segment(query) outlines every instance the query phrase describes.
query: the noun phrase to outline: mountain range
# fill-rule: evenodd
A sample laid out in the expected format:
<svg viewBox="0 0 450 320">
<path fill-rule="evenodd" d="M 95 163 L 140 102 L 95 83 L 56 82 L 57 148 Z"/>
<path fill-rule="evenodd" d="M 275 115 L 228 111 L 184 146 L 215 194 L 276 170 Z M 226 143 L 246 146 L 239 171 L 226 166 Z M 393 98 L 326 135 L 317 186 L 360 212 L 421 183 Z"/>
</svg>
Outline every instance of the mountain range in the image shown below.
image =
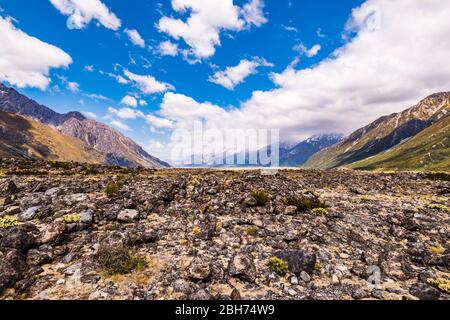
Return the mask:
<svg viewBox="0 0 450 320">
<path fill-rule="evenodd" d="M 324 169 L 342 167 L 357 169 L 414 170 L 450 170 L 450 128 L 449 124 L 450 92 L 443 92 L 431 95 L 421 101 L 416 105 L 402 112 L 382 117 L 370 124 L 356 131 L 340 142 L 315 154 L 305 163 L 304 167 Z"/>
<path fill-rule="evenodd" d="M 92 162 L 127 167 L 168 167 L 168 164 L 150 155 L 141 147 L 129 138 L 103 123 L 87 118 L 79 112 L 70 112 L 66 114 L 61 114 L 54 111 L 21 94 L 12 88 L 7 87 L 0 83 L 0 111 L 3 111 L 0 118 L 0 133 L 2 133 L 0 141 L 1 155 L 27 159 L 39 158 L 66 161 Z M 11 137 L 20 137 L 17 141 Z"/>
</svg>

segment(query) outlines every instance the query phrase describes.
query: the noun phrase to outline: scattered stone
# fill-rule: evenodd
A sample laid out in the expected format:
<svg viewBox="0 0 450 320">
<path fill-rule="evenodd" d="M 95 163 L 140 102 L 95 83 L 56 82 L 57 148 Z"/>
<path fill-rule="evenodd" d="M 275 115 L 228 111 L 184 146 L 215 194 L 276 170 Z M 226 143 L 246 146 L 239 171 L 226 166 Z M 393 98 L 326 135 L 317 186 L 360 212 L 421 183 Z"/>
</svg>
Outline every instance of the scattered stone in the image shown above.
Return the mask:
<svg viewBox="0 0 450 320">
<path fill-rule="evenodd" d="M 288 263 L 289 269 L 292 273 L 299 274 L 303 271 L 308 272 L 306 273 L 311 274 L 314 270 L 317 259 L 316 254 L 312 253 L 302 250 L 283 250 L 275 253 L 274 256 L 280 258 Z"/>
<path fill-rule="evenodd" d="M 256 269 L 253 261 L 253 257 L 248 254 L 238 254 L 232 258 L 229 264 L 228 268 L 228 272 L 231 277 L 237 277 L 246 281 L 251 282 L 255 282 L 257 276 Z"/>
<path fill-rule="evenodd" d="M 305 282 L 309 282 L 311 281 L 311 277 L 307 272 L 303 271 L 301 271 L 300 276 L 301 280 Z"/>
<path fill-rule="evenodd" d="M 287 206 L 284 211 L 284 214 L 287 215 L 294 215 L 297 211 L 297 207 L 295 206 Z"/>
<path fill-rule="evenodd" d="M 414 296 L 419 298 L 421 300 L 438 300 L 441 294 L 438 290 L 426 284 L 418 282 L 411 286 L 410 291 L 409 289 L 410 294 Z"/>
<path fill-rule="evenodd" d="M 120 212 L 117 218 L 119 222 L 127 223 L 136 222 L 138 219 L 139 221 L 139 213 L 137 210 L 133 209 L 125 209 Z"/>
<path fill-rule="evenodd" d="M 189 278 L 195 281 L 204 281 L 208 280 L 211 276 L 211 268 L 209 264 L 204 262 L 200 259 L 197 258 L 192 261 L 188 268 L 188 270 Z"/>
<path fill-rule="evenodd" d="M 24 222 L 28 221 L 33 220 L 38 212 L 42 207 L 43 206 L 36 206 L 29 208 L 20 214 L 19 215 L 18 217 L 19 221 Z"/>
</svg>

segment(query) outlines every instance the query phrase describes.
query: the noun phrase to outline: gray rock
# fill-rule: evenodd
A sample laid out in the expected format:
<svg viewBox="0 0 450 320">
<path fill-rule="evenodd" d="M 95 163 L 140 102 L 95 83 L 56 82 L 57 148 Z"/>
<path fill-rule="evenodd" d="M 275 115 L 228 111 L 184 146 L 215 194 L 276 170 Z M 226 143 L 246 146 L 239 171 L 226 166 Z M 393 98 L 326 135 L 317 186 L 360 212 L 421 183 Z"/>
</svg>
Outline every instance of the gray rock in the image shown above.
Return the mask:
<svg viewBox="0 0 450 320">
<path fill-rule="evenodd" d="M 290 271 L 296 274 L 300 274 L 303 270 L 309 274 L 313 273 L 317 258 L 315 254 L 302 250 L 282 250 L 275 253 L 274 255 L 279 258 L 287 262 L 289 267 Z"/>
<path fill-rule="evenodd" d="M 119 222 L 129 223 L 130 222 L 134 222 L 138 220 L 139 220 L 139 213 L 137 210 L 133 209 L 127 209 L 120 211 L 117 218 Z"/>
<path fill-rule="evenodd" d="M 47 245 L 43 245 L 38 249 L 30 249 L 27 254 L 27 258 L 26 260 L 28 265 L 31 266 L 42 266 L 40 265 L 51 263 L 53 259 L 53 251 L 51 246 Z"/>
<path fill-rule="evenodd" d="M 232 259 L 229 264 L 228 268 L 228 272 L 231 277 L 236 277 L 249 282 L 255 282 L 257 275 L 256 268 L 253 261 L 253 257 L 249 254 L 236 254 Z"/>
<path fill-rule="evenodd" d="M 25 259 L 17 250 L 13 249 L 5 254 L 5 255 L 1 257 L 0 262 L 0 295 L 5 288 L 11 287 L 18 281 L 21 279 L 26 269 Z"/>
<path fill-rule="evenodd" d="M 60 192 L 60 188 L 56 187 L 54 188 L 48 189 L 44 194 L 47 196 L 55 196 Z"/>
<path fill-rule="evenodd" d="M 92 224 L 93 220 L 93 211 L 91 210 L 87 210 L 80 213 L 80 222 L 88 225 Z"/>
<path fill-rule="evenodd" d="M 294 215 L 297 211 L 297 207 L 295 206 L 287 206 L 284 211 L 284 214 L 287 215 Z"/>
<path fill-rule="evenodd" d="M 310 282 L 311 281 L 311 277 L 307 272 L 303 271 L 300 274 L 300 279 L 301 277 L 302 281 L 306 282 Z"/>
<path fill-rule="evenodd" d="M 209 264 L 205 262 L 198 258 L 195 258 L 190 264 L 188 268 L 188 274 L 189 278 L 195 281 L 204 281 L 208 280 L 211 276 L 211 268 Z"/>
<path fill-rule="evenodd" d="M 18 216 L 19 221 L 23 222 L 33 220 L 38 212 L 42 207 L 43 206 L 36 206 L 29 208 L 20 214 Z"/>
<path fill-rule="evenodd" d="M 36 227 L 32 225 L 23 225 L 18 227 L 9 229 L 5 232 L 0 240 L 0 250 L 9 249 L 16 249 L 22 252 L 26 252 L 26 251 L 36 245 L 37 243 L 35 235 L 38 231 Z"/>
<path fill-rule="evenodd" d="M 206 289 L 202 289 L 196 292 L 195 292 L 189 296 L 188 300 L 199 301 L 207 301 L 212 299 L 212 297 L 210 293 Z"/>
<path fill-rule="evenodd" d="M 440 295 L 440 291 L 426 284 L 419 282 L 413 285 L 412 285 L 409 291 L 411 295 L 417 297 L 421 300 L 435 300 L 439 299 Z"/>
</svg>

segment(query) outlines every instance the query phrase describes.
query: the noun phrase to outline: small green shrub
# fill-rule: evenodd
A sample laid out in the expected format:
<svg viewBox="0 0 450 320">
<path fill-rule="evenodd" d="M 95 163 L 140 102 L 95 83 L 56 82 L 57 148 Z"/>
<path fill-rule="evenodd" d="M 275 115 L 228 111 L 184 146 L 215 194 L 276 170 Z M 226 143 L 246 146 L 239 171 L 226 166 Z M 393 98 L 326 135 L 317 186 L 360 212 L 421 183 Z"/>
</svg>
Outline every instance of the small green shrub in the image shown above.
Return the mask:
<svg viewBox="0 0 450 320">
<path fill-rule="evenodd" d="M 256 235 L 258 231 L 258 227 L 254 226 L 255 227 L 249 227 L 246 231 L 247 235 L 254 236 Z"/>
<path fill-rule="evenodd" d="M 109 275 L 122 274 L 126 274 L 130 273 L 134 270 L 143 271 L 147 266 L 147 262 L 145 258 L 138 256 L 129 248 L 125 246 L 101 246 L 96 254 L 96 258 L 108 276 Z"/>
<path fill-rule="evenodd" d="M 276 257 L 272 257 L 267 264 L 270 270 L 281 276 L 283 276 L 287 274 L 288 270 L 288 263 L 281 259 Z"/>
<path fill-rule="evenodd" d="M 264 206 L 268 203 L 269 199 L 269 195 L 267 191 L 265 190 L 258 190 L 252 192 L 252 195 L 255 199 L 257 203 L 257 206 Z"/>
<path fill-rule="evenodd" d="M 105 189 L 105 192 L 109 199 L 117 196 L 118 195 L 121 188 L 121 184 L 117 182 L 110 182 L 112 183 L 108 183 Z"/>
<path fill-rule="evenodd" d="M 18 226 L 19 224 L 19 223 L 15 217 L 9 216 L 3 216 L 5 217 L 0 217 L 0 229 L 7 229 Z"/>
<path fill-rule="evenodd" d="M 63 216 L 63 222 L 66 224 L 77 223 L 79 222 L 81 218 L 79 214 L 68 214 Z"/>
<path fill-rule="evenodd" d="M 318 195 L 310 193 L 310 195 L 306 196 L 291 196 L 286 198 L 285 200 L 285 204 L 289 206 L 294 206 L 296 207 L 298 212 L 305 212 L 310 211 L 317 208 L 326 208 L 325 204 L 320 200 Z"/>
<path fill-rule="evenodd" d="M 328 212 L 325 208 L 315 208 L 311 210 L 311 213 L 316 216 L 325 216 L 329 213 Z"/>
<path fill-rule="evenodd" d="M 435 210 L 446 213 L 450 211 L 449 210 L 445 205 L 437 204 L 431 204 L 427 205 L 427 208 L 434 210 Z"/>
</svg>

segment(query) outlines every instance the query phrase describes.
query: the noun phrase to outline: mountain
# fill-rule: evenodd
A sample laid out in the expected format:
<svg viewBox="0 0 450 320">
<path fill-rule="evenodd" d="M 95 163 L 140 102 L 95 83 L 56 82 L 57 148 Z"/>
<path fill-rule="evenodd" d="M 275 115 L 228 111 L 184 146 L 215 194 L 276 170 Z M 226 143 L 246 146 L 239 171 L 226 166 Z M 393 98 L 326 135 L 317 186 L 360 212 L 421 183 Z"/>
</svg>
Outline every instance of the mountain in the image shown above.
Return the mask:
<svg viewBox="0 0 450 320">
<path fill-rule="evenodd" d="M 372 170 L 376 169 L 389 170 L 420 170 L 443 171 L 448 171 L 450 167 L 450 115 L 447 116 L 438 121 L 415 136 L 390 150 L 369 158 L 350 164 L 350 168 L 362 170 Z"/>
<path fill-rule="evenodd" d="M 31 159 L 43 159 L 55 161 L 67 162 L 72 161 L 92 164 L 105 162 L 105 156 L 93 149 L 88 147 L 80 140 L 69 136 L 65 136 L 49 126 L 45 125 L 38 121 L 28 117 L 21 116 L 17 114 L 7 113 L 0 110 L 0 158 L 6 158 Z"/>
<path fill-rule="evenodd" d="M 420 151 L 413 149 L 419 154 L 423 155 L 431 150 L 427 149 L 426 137 L 436 131 L 439 137 L 448 138 L 448 129 L 440 127 L 449 121 L 444 119 L 448 116 L 450 107 L 450 91 L 431 95 L 405 111 L 380 118 L 367 126 L 356 131 L 341 142 L 314 155 L 306 162 L 305 167 L 310 168 L 333 168 L 345 166 L 355 167 L 354 163 L 365 160 L 373 164 L 368 167 L 374 168 L 382 152 L 388 158 L 390 154 L 395 157 L 395 162 L 404 163 L 408 169 L 420 169 L 425 167 L 419 162 L 415 166 L 407 165 L 410 154 L 402 154 L 397 150 L 412 151 L 407 147 L 420 146 L 425 149 Z M 437 141 L 436 149 L 443 145 L 444 150 L 447 142 Z M 359 167 L 364 167 L 363 161 Z"/>
<path fill-rule="evenodd" d="M 303 141 L 291 148 L 286 151 L 280 152 L 280 165 L 289 167 L 290 166 L 298 166 L 302 165 L 312 156 L 323 149 L 327 148 L 337 143 L 342 140 L 343 136 L 338 134 L 325 134 L 321 135 L 316 135 L 311 137 L 304 141 Z"/>
<path fill-rule="evenodd" d="M 87 118 L 80 113 L 76 112 L 72 112 L 65 114 L 58 113 L 45 106 L 41 105 L 12 89 L 7 87 L 0 83 L 0 110 L 6 112 L 13 113 L 24 116 L 30 117 L 46 125 L 53 127 L 64 135 L 76 138 L 84 142 L 87 148 L 92 148 L 105 156 L 105 164 L 132 167 L 140 166 L 145 167 L 168 167 L 168 164 L 150 155 L 133 141 L 105 124 Z"/>
<path fill-rule="evenodd" d="M 282 167 L 296 167 L 303 164 L 314 154 L 323 149 L 335 144 L 341 140 L 343 136 L 339 134 L 325 134 L 321 135 L 315 135 L 297 144 L 288 142 L 281 142 L 279 145 L 279 165 Z M 233 155 L 225 157 L 208 157 L 216 160 L 216 164 L 211 165 L 206 163 L 194 165 L 189 166 L 191 167 L 234 167 L 238 166 L 245 167 L 256 167 L 263 166 L 261 163 L 261 156 L 265 158 L 265 155 L 271 156 L 271 147 L 270 145 L 265 148 L 257 151 L 234 153 Z M 253 163 L 253 159 L 258 159 L 258 164 Z M 242 159 L 245 159 L 245 164 L 242 164 Z M 250 159 L 252 159 L 252 163 L 250 163 Z M 238 159 L 240 163 L 238 164 Z"/>
</svg>

